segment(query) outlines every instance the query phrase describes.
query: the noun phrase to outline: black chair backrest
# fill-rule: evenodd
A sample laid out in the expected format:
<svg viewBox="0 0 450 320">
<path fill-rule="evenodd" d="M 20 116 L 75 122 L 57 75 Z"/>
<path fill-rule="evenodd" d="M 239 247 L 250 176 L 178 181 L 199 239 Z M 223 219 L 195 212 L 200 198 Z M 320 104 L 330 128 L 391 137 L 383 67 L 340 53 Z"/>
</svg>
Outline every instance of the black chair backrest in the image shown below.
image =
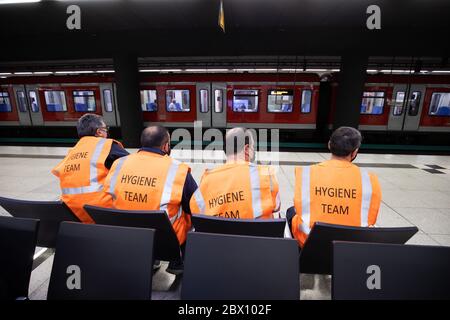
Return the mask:
<svg viewBox="0 0 450 320">
<path fill-rule="evenodd" d="M 300 256 L 300 273 L 325 274 L 332 274 L 332 241 L 341 241 L 364 242 L 402 244 L 406 243 L 418 230 L 417 227 L 386 228 L 370 227 L 353 227 L 316 222 L 313 227 L 305 243 Z"/>
<path fill-rule="evenodd" d="M 35 219 L 39 219 L 40 223 L 38 232 L 37 245 L 43 247 L 54 248 L 56 244 L 56 238 L 59 228 L 59 224 L 63 221 L 69 221 L 78 222 L 80 221 L 64 203 L 60 201 L 34 201 L 13 199 L 0 197 L 0 205 L 9 213 L 14 217 Z"/>
<path fill-rule="evenodd" d="M 286 219 L 276 219 L 266 220 L 260 219 L 256 220 L 240 219 L 223 218 L 204 215 L 198 215 L 196 214 L 191 217 L 192 223 L 196 232 L 243 235 L 266 237 L 276 237 L 283 238 L 286 224 Z"/>
<path fill-rule="evenodd" d="M 231 299 L 235 300 L 250 299 L 258 300 L 263 299 L 299 299 L 298 246 L 296 240 L 275 238 L 212 234 L 193 232 L 189 232 L 187 239 L 184 276 L 181 291 L 181 298 L 191 300 L 208 300 Z"/>
<path fill-rule="evenodd" d="M 131 228 L 67 222 L 62 222 L 60 228 L 50 280 L 47 299 L 54 300 L 114 300 L 119 299 L 124 300 L 133 299 L 144 300 L 151 299 L 152 281 L 153 253 L 154 230 L 137 228 Z"/>
<path fill-rule="evenodd" d="M 1 216 L 0 218 L 0 300 L 13 300 L 19 297 L 27 297 L 33 262 L 33 257 L 35 250 L 39 221 L 32 219 L 25 219 Z"/>
<path fill-rule="evenodd" d="M 129 227 L 149 228 L 156 229 L 154 253 L 155 259 L 166 261 L 177 261 L 181 259 L 181 253 L 178 240 L 167 215 L 164 211 L 131 211 L 97 207 L 88 205 L 84 205 L 85 209 L 97 224 L 110 225 Z"/>
<path fill-rule="evenodd" d="M 343 242 L 335 241 L 333 248 L 333 266 L 332 295 L 334 299 L 361 299 L 365 300 L 378 299 L 391 300 L 404 299 L 441 299 L 450 300 L 450 247 L 381 244 L 369 243 Z"/>
</svg>

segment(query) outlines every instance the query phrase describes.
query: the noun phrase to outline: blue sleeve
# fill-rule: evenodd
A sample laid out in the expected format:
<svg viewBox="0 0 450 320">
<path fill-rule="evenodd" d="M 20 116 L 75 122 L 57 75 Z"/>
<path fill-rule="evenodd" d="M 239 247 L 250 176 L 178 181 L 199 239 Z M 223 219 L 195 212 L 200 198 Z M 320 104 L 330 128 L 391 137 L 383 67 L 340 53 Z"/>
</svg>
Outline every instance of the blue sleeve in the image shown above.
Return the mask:
<svg viewBox="0 0 450 320">
<path fill-rule="evenodd" d="M 118 159 L 119 158 L 129 155 L 129 153 L 122 147 L 117 143 L 115 142 L 113 142 L 110 152 L 108 156 L 105 161 L 105 167 L 108 169 L 110 169 L 114 161 Z"/>
<path fill-rule="evenodd" d="M 181 203 L 183 211 L 188 214 L 191 214 L 190 205 L 190 200 L 193 194 L 196 190 L 198 187 L 196 182 L 192 176 L 190 172 L 188 172 L 183 189 L 182 199 L 182 203 Z"/>
</svg>

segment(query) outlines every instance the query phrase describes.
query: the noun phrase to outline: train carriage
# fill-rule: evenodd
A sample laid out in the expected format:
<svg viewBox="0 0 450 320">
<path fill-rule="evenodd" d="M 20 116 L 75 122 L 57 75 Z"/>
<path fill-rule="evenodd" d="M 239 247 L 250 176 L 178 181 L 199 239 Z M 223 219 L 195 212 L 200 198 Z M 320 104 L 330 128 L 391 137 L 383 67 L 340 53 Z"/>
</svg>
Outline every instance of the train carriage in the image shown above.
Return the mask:
<svg viewBox="0 0 450 320">
<path fill-rule="evenodd" d="M 313 132 L 317 126 L 321 79 L 319 74 L 311 73 L 284 74 L 262 73 L 192 73 L 164 74 L 142 73 L 140 83 L 140 101 L 145 125 L 162 124 L 171 128 L 192 128 L 195 121 L 202 121 L 202 127 L 223 129 L 238 126 L 253 128 L 277 128 L 284 132 Z M 47 76 L 9 77 L 0 81 L 0 125 L 7 127 L 42 127 L 46 128 L 73 127 L 80 116 L 88 111 L 103 116 L 109 127 L 121 127 L 117 108 L 114 76 L 96 75 L 89 76 L 73 75 L 68 76 Z M 359 130 L 368 133 L 450 133 L 450 76 L 424 75 L 394 75 L 376 74 L 368 76 L 361 99 Z M 334 74 L 331 78 L 331 104 L 328 116 L 328 127 L 332 125 L 339 87 Z"/>
</svg>

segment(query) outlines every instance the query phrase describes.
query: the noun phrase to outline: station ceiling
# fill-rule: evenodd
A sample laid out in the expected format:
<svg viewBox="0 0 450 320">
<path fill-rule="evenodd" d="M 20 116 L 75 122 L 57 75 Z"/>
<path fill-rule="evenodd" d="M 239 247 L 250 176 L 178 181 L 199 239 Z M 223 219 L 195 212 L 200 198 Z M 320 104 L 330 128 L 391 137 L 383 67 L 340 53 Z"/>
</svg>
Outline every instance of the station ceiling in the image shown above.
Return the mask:
<svg viewBox="0 0 450 320">
<path fill-rule="evenodd" d="M 37 3 L 19 4 L 0 4 L 0 26 L 2 43 L 0 53 L 0 61 L 22 61 L 76 59 L 109 59 L 122 54 L 132 54 L 139 57 L 230 56 L 279 56 L 316 55 L 339 56 L 344 55 L 438 57 L 449 60 L 450 43 L 450 1 L 444 0 L 223 0 L 225 19 L 225 33 L 218 27 L 219 0 L 101 0 L 69 1 L 43 0 Z M 67 15 L 66 10 L 71 3 L 81 7 L 81 30 L 68 30 L 66 26 Z M 381 10 L 381 30 L 369 30 L 366 26 L 367 15 L 366 10 L 369 5 L 378 5 Z"/>
</svg>

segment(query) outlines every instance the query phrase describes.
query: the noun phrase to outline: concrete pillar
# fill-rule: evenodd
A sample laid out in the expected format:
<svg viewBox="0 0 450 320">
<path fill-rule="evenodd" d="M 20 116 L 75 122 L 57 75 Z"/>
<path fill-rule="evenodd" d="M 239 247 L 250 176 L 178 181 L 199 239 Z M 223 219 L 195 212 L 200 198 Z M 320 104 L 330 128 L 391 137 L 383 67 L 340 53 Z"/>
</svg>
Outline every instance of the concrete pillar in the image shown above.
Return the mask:
<svg viewBox="0 0 450 320">
<path fill-rule="evenodd" d="M 123 142 L 125 147 L 135 148 L 140 147 L 140 137 L 143 127 L 143 116 L 140 103 L 139 82 L 139 73 L 137 59 L 136 55 L 130 55 L 122 54 L 114 57 L 115 81 L 116 82 L 118 110 L 120 116 L 121 130 Z"/>
<path fill-rule="evenodd" d="M 342 57 L 342 62 L 339 76 L 336 109 L 334 115 L 333 130 L 341 126 L 348 126 L 356 128 L 358 127 L 360 115 L 360 106 L 366 78 L 366 70 L 368 62 L 368 56 L 355 56 L 347 55 Z"/>
</svg>

